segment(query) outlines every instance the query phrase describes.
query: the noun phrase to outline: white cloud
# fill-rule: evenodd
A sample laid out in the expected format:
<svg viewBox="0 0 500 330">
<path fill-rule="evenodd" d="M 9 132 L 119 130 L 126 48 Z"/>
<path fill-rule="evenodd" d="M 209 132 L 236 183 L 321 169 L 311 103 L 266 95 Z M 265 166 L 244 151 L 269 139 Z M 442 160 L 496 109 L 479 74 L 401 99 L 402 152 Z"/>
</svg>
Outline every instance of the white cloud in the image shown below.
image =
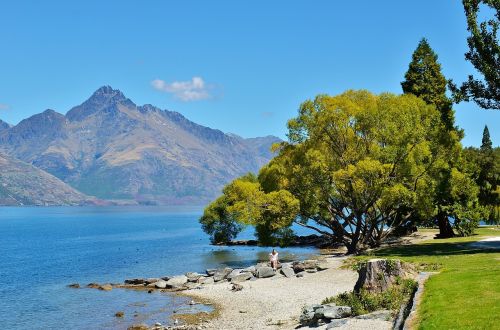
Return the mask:
<svg viewBox="0 0 500 330">
<path fill-rule="evenodd" d="M 0 103 L 0 110 L 7 110 L 11 107 L 7 104 Z"/>
<path fill-rule="evenodd" d="M 212 96 L 210 92 L 212 86 L 207 85 L 204 80 L 200 77 L 194 77 L 189 81 L 176 81 L 169 83 L 165 81 L 160 79 L 156 79 L 151 82 L 152 87 L 160 91 L 166 92 L 172 94 L 177 98 L 183 101 L 195 101 L 207 99 L 211 98 Z"/>
</svg>

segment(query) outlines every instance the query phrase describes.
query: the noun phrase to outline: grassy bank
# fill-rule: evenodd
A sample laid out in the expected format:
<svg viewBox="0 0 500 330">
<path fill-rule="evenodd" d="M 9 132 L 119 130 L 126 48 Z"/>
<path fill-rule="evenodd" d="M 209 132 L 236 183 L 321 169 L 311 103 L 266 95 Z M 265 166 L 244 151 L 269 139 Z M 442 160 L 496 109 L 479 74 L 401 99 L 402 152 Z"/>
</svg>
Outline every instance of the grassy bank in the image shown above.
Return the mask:
<svg viewBox="0 0 500 330">
<path fill-rule="evenodd" d="M 407 246 L 386 248 L 376 251 L 373 255 L 356 257 L 360 259 L 367 259 L 375 257 L 399 259 L 422 265 L 423 269 L 431 271 L 440 271 L 426 282 L 423 299 L 418 311 L 418 329 L 500 329 L 500 251 L 475 248 L 468 243 L 490 236 L 500 236 L 500 230 L 493 228 L 480 228 L 473 237 L 433 240 L 425 241 L 419 244 Z"/>
</svg>

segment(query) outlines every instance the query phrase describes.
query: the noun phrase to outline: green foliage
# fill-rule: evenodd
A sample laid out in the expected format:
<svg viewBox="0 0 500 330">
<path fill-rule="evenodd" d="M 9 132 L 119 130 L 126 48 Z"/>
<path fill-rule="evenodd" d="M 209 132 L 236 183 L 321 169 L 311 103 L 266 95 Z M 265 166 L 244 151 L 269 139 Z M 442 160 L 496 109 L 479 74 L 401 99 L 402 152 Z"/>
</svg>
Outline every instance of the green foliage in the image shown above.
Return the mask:
<svg viewBox="0 0 500 330">
<path fill-rule="evenodd" d="M 284 245 L 290 242 L 293 237 L 293 232 L 289 229 L 298 212 L 299 206 L 299 201 L 293 197 L 291 193 L 285 190 L 272 191 L 268 193 L 264 192 L 255 175 L 249 174 L 231 182 L 223 190 L 223 195 L 209 205 L 205 210 L 200 220 L 203 230 L 212 237 L 213 242 L 226 242 L 236 237 L 244 225 L 251 225 L 256 227 L 256 234 L 262 244 L 277 245 Z"/>
<path fill-rule="evenodd" d="M 414 280 L 408 279 L 401 279 L 385 291 L 381 293 L 371 293 L 365 290 L 360 290 L 360 292 L 346 292 L 342 293 L 337 296 L 327 298 L 322 301 L 322 304 L 335 303 L 338 305 L 349 306 L 351 307 L 354 315 L 360 315 L 373 312 L 377 310 L 386 309 L 391 310 L 395 315 L 401 306 L 407 303 L 417 288 L 417 284 Z"/>
<path fill-rule="evenodd" d="M 467 39 L 469 50 L 465 55 L 466 60 L 468 60 L 482 76 L 481 80 L 475 79 L 471 74 L 459 89 L 452 81 L 449 82 L 450 88 L 454 94 L 455 102 L 474 100 L 481 107 L 487 109 L 500 109 L 500 47 L 497 32 L 500 25 L 500 2 L 497 0 L 462 0 L 467 21 L 467 28 L 471 35 Z M 488 20 L 478 24 L 477 17 L 482 5 L 490 8 L 494 13 L 493 17 Z"/>
<path fill-rule="evenodd" d="M 402 86 L 404 92 L 413 94 L 423 99 L 426 103 L 435 105 L 441 114 L 441 120 L 445 128 L 435 142 L 437 147 L 449 150 L 448 156 L 430 172 L 434 185 L 429 191 L 429 198 L 426 202 L 435 206 L 438 211 L 430 219 L 439 225 L 441 238 L 454 236 L 453 227 L 460 236 L 471 235 L 476 227 L 483 211 L 478 202 L 478 190 L 475 182 L 468 171 L 469 169 L 461 160 L 462 147 L 459 142 L 464 133 L 456 129 L 454 125 L 454 115 L 451 107 L 452 103 L 446 95 L 446 80 L 437 61 L 437 56 L 427 42 L 424 38 L 419 44 L 414 53 Z M 422 224 L 428 224 L 428 220 L 422 217 L 415 220 Z M 454 227 L 451 226 L 450 219 L 453 219 Z"/>
<path fill-rule="evenodd" d="M 441 72 L 441 65 L 437 62 L 438 56 L 432 49 L 425 38 L 421 40 L 413 54 L 408 70 L 405 75 L 405 80 L 401 83 L 404 94 L 410 93 L 423 99 L 426 103 L 435 105 L 437 109 L 441 112 L 442 120 L 448 130 L 454 129 L 454 117 L 452 109 L 452 102 L 446 95 L 447 83 L 446 79 Z"/>
<path fill-rule="evenodd" d="M 244 226 L 236 221 L 233 214 L 228 211 L 228 201 L 225 196 L 221 196 L 206 208 L 203 215 L 200 219 L 203 231 L 209 235 L 210 235 L 210 239 L 213 244 L 222 243 L 227 243 L 236 237 L 240 233 Z"/>
<path fill-rule="evenodd" d="M 397 96 L 390 94 L 375 95 L 365 91 L 349 91 L 337 96 L 321 95 L 301 105 L 298 116 L 288 122 L 290 142 L 277 145 L 278 155 L 260 171 L 257 180 L 235 180 L 224 188 L 224 195 L 227 200 L 227 209 L 237 222 L 248 225 L 256 226 L 259 239 L 279 242 L 286 241 L 288 233 L 281 230 L 289 227 L 293 221 L 316 231 L 346 245 L 350 254 L 368 246 L 376 246 L 395 229 L 415 219 L 434 216 L 436 211 L 433 195 L 437 182 L 434 175 L 447 165 L 449 157 L 460 151 L 460 144 L 441 144 L 444 127 L 440 114 L 433 105 L 429 105 L 414 95 Z"/>
</svg>

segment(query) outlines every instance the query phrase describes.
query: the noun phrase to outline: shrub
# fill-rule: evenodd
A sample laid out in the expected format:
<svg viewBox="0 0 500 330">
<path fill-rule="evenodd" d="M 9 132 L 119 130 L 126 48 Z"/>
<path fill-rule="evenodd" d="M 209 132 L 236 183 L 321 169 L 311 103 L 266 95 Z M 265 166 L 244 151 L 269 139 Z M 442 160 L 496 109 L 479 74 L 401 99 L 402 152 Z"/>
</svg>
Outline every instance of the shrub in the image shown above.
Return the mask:
<svg viewBox="0 0 500 330">
<path fill-rule="evenodd" d="M 395 314 L 403 304 L 407 303 L 417 287 L 416 281 L 409 279 L 399 279 L 395 284 L 387 290 L 381 293 L 371 293 L 365 290 L 361 290 L 359 293 L 353 292 L 345 292 L 333 297 L 325 298 L 322 302 L 322 304 L 335 303 L 338 305 L 350 306 L 354 315 L 360 315 L 370 313 L 377 310 L 384 309 L 390 310 Z"/>
</svg>

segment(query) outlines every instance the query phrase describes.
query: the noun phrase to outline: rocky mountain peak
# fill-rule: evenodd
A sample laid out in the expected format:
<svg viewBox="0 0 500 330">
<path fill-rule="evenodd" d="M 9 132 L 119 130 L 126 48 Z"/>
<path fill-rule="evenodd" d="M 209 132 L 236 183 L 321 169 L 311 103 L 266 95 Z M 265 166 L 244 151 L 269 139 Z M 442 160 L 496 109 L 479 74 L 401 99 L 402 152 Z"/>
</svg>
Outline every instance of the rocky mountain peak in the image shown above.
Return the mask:
<svg viewBox="0 0 500 330">
<path fill-rule="evenodd" d="M 120 104 L 127 107 L 135 107 L 137 106 L 120 91 L 121 90 L 114 89 L 110 86 L 102 86 L 93 93 L 85 102 L 80 105 L 73 108 L 65 115 L 71 121 L 76 121 L 84 119 L 88 116 L 100 111 Z"/>
</svg>

